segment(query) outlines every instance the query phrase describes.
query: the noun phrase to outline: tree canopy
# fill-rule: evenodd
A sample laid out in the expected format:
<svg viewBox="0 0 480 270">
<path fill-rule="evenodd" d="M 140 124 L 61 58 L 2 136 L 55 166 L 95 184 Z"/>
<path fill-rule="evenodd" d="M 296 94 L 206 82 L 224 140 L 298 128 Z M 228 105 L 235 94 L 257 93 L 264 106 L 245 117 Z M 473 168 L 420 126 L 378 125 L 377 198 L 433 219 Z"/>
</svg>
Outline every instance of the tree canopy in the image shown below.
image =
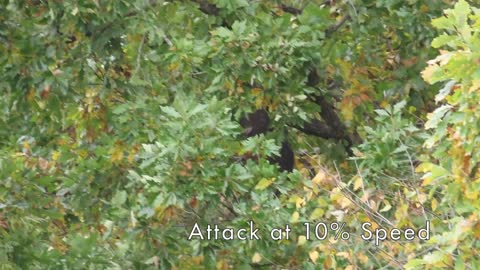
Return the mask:
<svg viewBox="0 0 480 270">
<path fill-rule="evenodd" d="M 480 269 L 480 203 L 480 94 L 479 50 L 480 11 L 465 1 L 369 0 L 302 0 L 292 1 L 202 0 L 180 1 L 134 0 L 53 1 L 45 0 L 0 0 L 0 259 L 0 269 L 450 269 Z M 367 222 L 372 230 L 419 230 L 429 225 L 430 240 L 389 237 L 379 242 L 362 239 Z M 234 231 L 259 229 L 259 239 L 201 239 L 193 230 L 216 226 Z M 273 240 L 270 231 L 290 226 L 290 236 Z M 315 224 L 325 224 L 325 239 L 306 236 L 316 230 Z"/>
</svg>

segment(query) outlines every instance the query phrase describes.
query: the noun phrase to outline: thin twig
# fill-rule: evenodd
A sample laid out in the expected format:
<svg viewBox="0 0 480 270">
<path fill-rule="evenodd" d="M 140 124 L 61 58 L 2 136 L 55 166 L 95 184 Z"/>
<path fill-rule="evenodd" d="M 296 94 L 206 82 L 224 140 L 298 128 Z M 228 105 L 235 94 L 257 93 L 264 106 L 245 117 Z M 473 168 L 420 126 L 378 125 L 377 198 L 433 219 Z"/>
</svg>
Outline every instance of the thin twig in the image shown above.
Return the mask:
<svg viewBox="0 0 480 270">
<path fill-rule="evenodd" d="M 136 65 L 134 70 L 132 74 L 132 77 L 135 77 L 140 67 L 141 57 L 143 53 L 143 49 L 145 40 L 147 33 L 144 33 L 140 42 L 139 47 L 137 52 Z"/>
<path fill-rule="evenodd" d="M 405 152 L 406 152 L 408 159 L 409 159 L 412 176 L 414 181 L 416 182 L 417 178 L 416 176 L 415 169 L 412 158 L 407 148 L 406 148 Z M 419 196 L 419 192 L 415 184 L 414 183 L 413 187 L 418 199 L 419 204 L 420 203 L 423 215 L 424 215 L 425 220 L 429 220 L 424 207 L 423 202 L 421 202 Z M 402 145 L 402 146 L 406 147 L 402 140 L 399 139 L 399 140 Z"/>
<path fill-rule="evenodd" d="M 347 20 L 351 19 L 350 15 L 347 15 L 343 17 L 339 22 L 327 29 L 326 34 L 325 32 L 326 37 L 327 37 L 331 36 L 334 32 L 338 31 L 344 24 Z"/>
<path fill-rule="evenodd" d="M 373 211 L 370 206 L 367 205 L 368 209 L 359 205 L 358 201 L 359 202 L 364 204 L 360 198 L 354 193 L 347 188 L 342 188 L 338 182 L 336 182 L 337 187 L 343 192 L 347 191 L 350 195 L 350 196 L 345 196 L 363 210 L 382 220 L 389 225 L 393 227 L 394 227 L 394 223 L 389 220 L 381 214 L 376 211 Z M 340 176 L 340 173 L 337 166 L 335 162 L 334 161 L 334 166 L 337 172 L 337 175 Z M 353 197 L 349 197 L 352 196 L 356 198 L 357 198 L 358 202 L 352 198 Z"/>
<path fill-rule="evenodd" d="M 364 179 L 359 168 L 356 160 L 354 160 L 355 165 L 357 170 L 357 173 L 361 180 L 362 180 L 361 183 L 362 191 L 365 195 L 366 193 L 366 192 L 364 184 Z M 367 200 L 367 204 L 370 208 L 371 206 L 368 199 Z"/>
</svg>

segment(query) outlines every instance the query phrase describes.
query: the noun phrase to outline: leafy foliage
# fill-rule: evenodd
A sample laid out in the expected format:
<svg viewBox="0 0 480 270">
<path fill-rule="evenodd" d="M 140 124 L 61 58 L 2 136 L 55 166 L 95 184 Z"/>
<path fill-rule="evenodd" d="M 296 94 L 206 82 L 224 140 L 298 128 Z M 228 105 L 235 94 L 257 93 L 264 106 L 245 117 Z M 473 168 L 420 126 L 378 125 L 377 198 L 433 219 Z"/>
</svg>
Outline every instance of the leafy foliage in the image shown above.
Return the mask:
<svg viewBox="0 0 480 270">
<path fill-rule="evenodd" d="M 479 135 L 479 113 L 477 106 L 480 100 L 478 93 L 478 72 L 476 68 L 476 47 L 480 40 L 475 34 L 478 30 L 479 10 L 471 7 L 466 1 L 459 1 L 454 8 L 445 11 L 445 16 L 434 20 L 432 25 L 446 32 L 432 41 L 432 46 L 439 48 L 445 46 L 449 49 L 440 51 L 440 55 L 431 61 L 423 73 L 425 80 L 431 83 L 448 81 L 445 86 L 436 97 L 436 101 L 443 104 L 430 114 L 426 127 L 435 131 L 425 143 L 426 148 L 432 149 L 432 153 L 427 162 L 423 163 L 417 170 L 425 173 L 422 185 L 429 189 L 429 196 L 435 204 L 435 212 L 442 216 L 443 222 L 437 224 L 438 230 L 441 234 L 431 240 L 429 244 L 440 249 L 426 255 L 421 259 L 410 262 L 411 266 L 422 264 L 437 266 L 453 266 L 457 269 L 476 268 L 480 265 L 476 251 L 479 225 L 478 216 L 479 211 L 478 196 L 479 189 L 478 180 L 480 175 L 478 150 L 480 146 Z"/>
<path fill-rule="evenodd" d="M 66 1 L 0 0 L 0 111 L 0 265 L 6 269 L 300 269 L 445 268 L 478 269 L 478 255 L 473 247 L 478 245 L 478 196 L 479 122 L 477 83 L 478 10 L 461 0 L 450 10 L 451 1 L 265 1 L 225 0 L 169 1 Z M 434 237 L 429 241 L 386 241 L 378 248 L 360 238 L 362 224 L 369 221 L 374 228 L 420 228 L 430 219 Z M 238 229 L 247 227 L 252 220 L 263 236 L 256 241 L 187 239 L 194 224 Z M 335 240 L 333 235 L 322 241 L 305 239 L 303 222 L 344 222 L 352 237 L 347 241 Z M 247 138 L 239 123 L 246 114 L 265 109 L 270 119 L 267 132 Z M 286 141 L 296 152 L 296 169 L 290 173 L 281 171 L 274 161 Z M 290 224 L 291 238 L 277 241 L 269 238 L 267 231 Z M 449 48 L 424 65 L 438 53 L 433 48 Z"/>
</svg>

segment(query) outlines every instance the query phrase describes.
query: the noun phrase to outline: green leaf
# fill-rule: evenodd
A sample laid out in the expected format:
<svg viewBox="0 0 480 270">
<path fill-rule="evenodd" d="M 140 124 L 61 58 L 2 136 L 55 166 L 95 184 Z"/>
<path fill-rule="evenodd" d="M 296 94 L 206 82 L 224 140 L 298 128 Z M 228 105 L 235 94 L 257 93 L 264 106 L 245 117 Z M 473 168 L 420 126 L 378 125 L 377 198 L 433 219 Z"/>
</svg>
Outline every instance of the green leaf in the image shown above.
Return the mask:
<svg viewBox="0 0 480 270">
<path fill-rule="evenodd" d="M 117 114 L 121 114 L 125 112 L 129 109 L 129 105 L 125 103 L 115 107 L 112 111 L 113 113 L 119 115 Z"/>
<path fill-rule="evenodd" d="M 246 28 L 246 21 L 235 21 L 232 26 L 233 33 L 235 33 L 235 35 L 240 36 L 243 34 Z"/>
<path fill-rule="evenodd" d="M 454 7 L 454 9 L 452 15 L 454 16 L 456 20 L 456 24 L 457 28 L 462 29 L 466 27 L 467 25 L 468 15 L 471 13 L 470 6 L 465 0 L 460 0 Z"/>
<path fill-rule="evenodd" d="M 308 4 L 304 9 L 302 13 L 298 18 L 301 23 L 304 24 L 310 25 L 314 25 L 317 27 L 326 28 L 326 26 L 330 24 L 331 20 L 330 17 L 330 13 L 328 9 L 326 8 L 321 8 L 317 5 L 312 4 Z"/>
<path fill-rule="evenodd" d="M 435 102 L 437 102 L 437 103 L 444 100 L 446 96 L 447 96 L 450 94 L 451 90 L 456 83 L 454 80 L 452 80 L 448 82 L 445 85 L 439 92 L 440 93 L 435 96 Z"/>
<path fill-rule="evenodd" d="M 456 37 L 450 35 L 444 34 L 441 35 L 437 37 L 432 41 L 431 46 L 435 48 L 439 48 L 453 41 Z"/>
<path fill-rule="evenodd" d="M 228 29 L 224 27 L 218 27 L 217 29 L 213 31 L 213 34 L 220 37 L 225 38 L 231 38 L 233 36 L 233 32 Z"/>
<path fill-rule="evenodd" d="M 422 259 L 411 259 L 413 260 L 409 260 L 404 266 L 405 269 L 408 270 L 419 269 L 423 269 L 424 266 L 422 265 L 425 265 L 425 261 Z"/>
<path fill-rule="evenodd" d="M 273 179 L 266 179 L 264 178 L 260 180 L 255 187 L 256 190 L 263 190 L 270 186 L 273 182 Z"/>
<path fill-rule="evenodd" d="M 394 105 L 393 110 L 393 114 L 397 114 L 401 113 L 401 112 L 407 103 L 406 100 L 402 100 L 402 101 Z"/>
<path fill-rule="evenodd" d="M 220 8 L 224 8 L 228 10 L 230 12 L 234 11 L 239 8 L 247 7 L 250 4 L 245 0 L 216 0 L 217 6 Z"/>
<path fill-rule="evenodd" d="M 127 198 L 127 192 L 122 190 L 123 191 L 118 191 L 112 199 L 112 204 L 118 207 L 119 206 L 123 205 L 126 202 Z"/>
<path fill-rule="evenodd" d="M 167 106 L 163 106 L 162 105 L 161 110 L 169 116 L 173 117 L 174 118 L 180 118 L 181 116 L 173 107 Z"/>
<path fill-rule="evenodd" d="M 425 124 L 425 128 L 428 129 L 432 129 L 437 127 L 438 125 L 442 120 L 446 113 L 448 113 L 453 107 L 450 105 L 442 105 L 441 107 L 437 108 L 434 112 L 429 114 L 428 116 L 428 120 Z"/>
<path fill-rule="evenodd" d="M 390 117 L 390 115 L 386 110 L 380 109 L 376 109 L 375 111 L 379 116 Z"/>
</svg>

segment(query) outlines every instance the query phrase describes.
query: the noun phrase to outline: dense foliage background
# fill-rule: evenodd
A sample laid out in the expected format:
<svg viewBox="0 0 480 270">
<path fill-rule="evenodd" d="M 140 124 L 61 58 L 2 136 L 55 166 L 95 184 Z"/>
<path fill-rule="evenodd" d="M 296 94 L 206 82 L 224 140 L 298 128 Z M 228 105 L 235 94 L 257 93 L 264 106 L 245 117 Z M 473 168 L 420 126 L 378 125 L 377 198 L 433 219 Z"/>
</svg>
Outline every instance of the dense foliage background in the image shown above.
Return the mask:
<svg viewBox="0 0 480 270">
<path fill-rule="evenodd" d="M 178 1 L 132 0 L 52 1 L 43 0 L 0 0 L 0 269 L 441 269 L 480 269 L 480 151 L 480 71 L 480 10 L 463 1 L 371 0 L 319 1 L 315 0 L 283 1 L 214 0 Z M 245 228 L 250 220 L 263 232 L 290 224 L 293 230 L 289 240 L 228 241 L 186 240 L 193 225 L 219 224 L 223 227 Z M 360 238 L 362 223 L 371 222 L 374 228 L 422 228 L 430 220 L 431 240 L 385 241 L 379 246 Z M 345 222 L 350 239 L 305 240 L 303 222 Z M 268 112 L 268 126 L 255 135 L 243 119 L 257 111 Z M 296 154 L 293 172 L 279 168 L 287 146 Z"/>
</svg>

